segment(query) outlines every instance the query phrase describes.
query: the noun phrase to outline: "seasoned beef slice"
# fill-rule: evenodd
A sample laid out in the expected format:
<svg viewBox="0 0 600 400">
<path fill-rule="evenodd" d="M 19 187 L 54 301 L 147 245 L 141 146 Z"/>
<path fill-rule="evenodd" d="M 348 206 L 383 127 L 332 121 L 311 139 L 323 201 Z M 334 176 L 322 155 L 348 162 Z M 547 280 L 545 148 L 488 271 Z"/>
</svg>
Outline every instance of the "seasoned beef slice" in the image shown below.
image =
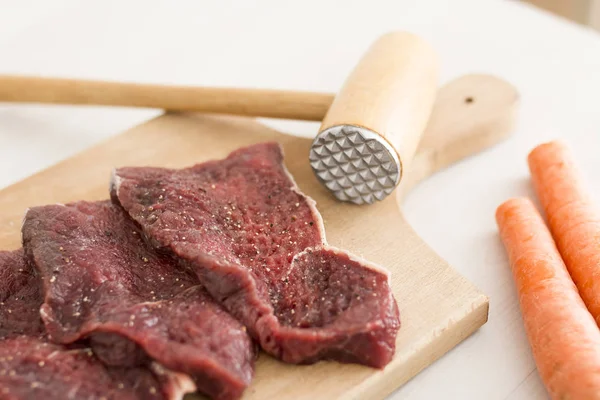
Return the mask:
<svg viewBox="0 0 600 400">
<path fill-rule="evenodd" d="M 193 378 L 198 390 L 216 399 L 237 399 L 252 379 L 256 349 L 244 326 L 232 317 L 210 297 L 195 275 L 169 255 L 158 253 L 145 243 L 139 228 L 118 205 L 104 201 L 34 207 L 27 212 L 22 229 L 24 247 L 28 258 L 43 277 L 46 295 L 41 310 L 41 314 L 52 340 L 61 343 L 71 343 L 83 339 L 89 339 L 92 349 L 107 365 L 128 366 L 145 365 L 150 358 L 170 369 L 187 374 Z"/>
<path fill-rule="evenodd" d="M 117 169 L 113 174 L 111 194 L 114 201 L 122 205 L 140 225 L 148 239 L 155 247 L 168 250 L 187 261 L 210 293 L 224 305 L 230 313 L 244 323 L 266 352 L 289 363 L 311 363 L 325 358 L 383 368 L 394 355 L 396 335 L 400 325 L 398 309 L 390 289 L 388 272 L 326 244 L 323 223 L 313 201 L 299 191 L 283 164 L 283 153 L 277 143 L 264 143 L 237 150 L 223 160 L 206 162 L 181 170 L 142 167 Z"/>
<path fill-rule="evenodd" d="M 42 337 L 45 333 L 44 325 L 39 315 L 39 310 L 42 296 L 40 279 L 24 260 L 22 249 L 14 251 L 0 251 L 0 340 L 21 335 L 36 337 Z"/>
<path fill-rule="evenodd" d="M 167 371 L 156 363 L 149 368 L 139 367 L 130 369 L 107 367 L 95 357 L 90 349 L 81 345 L 68 347 L 48 342 L 39 311 L 42 302 L 41 281 L 35 272 L 24 260 L 22 250 L 0 253 L 0 400 L 67 400 L 71 399 L 84 400 L 122 400 L 181 399 L 184 393 L 195 390 L 192 382 L 184 376 Z"/>
</svg>

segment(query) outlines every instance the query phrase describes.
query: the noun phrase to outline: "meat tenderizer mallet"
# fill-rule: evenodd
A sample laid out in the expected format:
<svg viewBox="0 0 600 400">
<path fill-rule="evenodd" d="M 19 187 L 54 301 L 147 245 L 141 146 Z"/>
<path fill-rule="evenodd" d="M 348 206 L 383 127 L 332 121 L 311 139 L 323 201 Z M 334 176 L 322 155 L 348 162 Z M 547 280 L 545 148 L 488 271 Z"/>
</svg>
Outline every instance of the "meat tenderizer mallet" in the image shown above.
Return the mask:
<svg viewBox="0 0 600 400">
<path fill-rule="evenodd" d="M 380 37 L 369 49 L 351 73 L 334 99 L 322 122 L 319 133 L 313 141 L 309 156 L 311 166 L 317 177 L 339 200 L 360 204 L 370 204 L 389 195 L 401 181 L 403 173 L 413 158 L 422 133 L 426 127 L 433 105 L 437 89 L 438 69 L 437 55 L 429 44 L 417 36 L 406 32 L 393 32 Z"/>
<path fill-rule="evenodd" d="M 263 117 L 323 121 L 308 157 L 316 176 L 339 200 L 368 205 L 389 195 L 399 183 L 415 152 L 421 135 L 428 121 L 437 89 L 438 60 L 434 50 L 422 39 L 410 33 L 399 31 L 386 34 L 375 41 L 348 78 L 338 94 L 261 89 L 198 87 L 82 80 L 58 78 L 0 75 L 0 102 L 20 102 L 160 108 L 169 111 L 192 111 Z"/>
</svg>

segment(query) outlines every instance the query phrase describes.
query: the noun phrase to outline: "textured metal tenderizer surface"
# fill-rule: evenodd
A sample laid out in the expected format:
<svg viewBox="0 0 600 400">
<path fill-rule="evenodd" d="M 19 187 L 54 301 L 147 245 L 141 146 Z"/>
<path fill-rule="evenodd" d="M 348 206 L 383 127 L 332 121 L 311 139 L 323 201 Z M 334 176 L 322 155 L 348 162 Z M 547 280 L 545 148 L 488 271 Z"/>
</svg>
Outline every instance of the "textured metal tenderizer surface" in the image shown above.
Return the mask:
<svg viewBox="0 0 600 400">
<path fill-rule="evenodd" d="M 370 204 L 383 199 L 392 192 L 398 183 L 401 173 L 401 166 L 396 152 L 387 141 L 377 134 L 365 128 L 346 125 L 330 127 L 317 135 L 312 144 L 309 156 L 310 164 L 319 180 L 340 200 L 360 204 Z"/>
</svg>

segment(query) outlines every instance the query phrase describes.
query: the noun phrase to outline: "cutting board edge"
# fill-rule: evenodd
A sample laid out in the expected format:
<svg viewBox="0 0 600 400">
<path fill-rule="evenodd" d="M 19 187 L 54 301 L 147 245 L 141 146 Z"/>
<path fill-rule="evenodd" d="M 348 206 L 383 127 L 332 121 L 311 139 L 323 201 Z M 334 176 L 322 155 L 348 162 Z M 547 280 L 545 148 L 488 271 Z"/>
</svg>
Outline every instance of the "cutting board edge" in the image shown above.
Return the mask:
<svg viewBox="0 0 600 400">
<path fill-rule="evenodd" d="M 465 313 L 461 319 L 457 320 L 445 330 L 445 335 L 434 334 L 430 341 L 431 347 L 435 349 L 429 356 L 424 352 L 414 352 L 399 368 L 404 368 L 408 371 L 397 380 L 392 380 L 384 373 L 380 375 L 379 379 L 367 379 L 357 386 L 351 388 L 352 394 L 348 393 L 346 398 L 354 400 L 373 399 L 383 399 L 401 388 L 413 378 L 432 365 L 478 331 L 481 327 L 487 323 L 489 316 L 489 297 L 482 292 L 473 284 L 473 289 L 478 293 L 471 303 L 475 308 L 469 312 Z M 452 315 L 447 319 L 452 321 Z"/>
</svg>

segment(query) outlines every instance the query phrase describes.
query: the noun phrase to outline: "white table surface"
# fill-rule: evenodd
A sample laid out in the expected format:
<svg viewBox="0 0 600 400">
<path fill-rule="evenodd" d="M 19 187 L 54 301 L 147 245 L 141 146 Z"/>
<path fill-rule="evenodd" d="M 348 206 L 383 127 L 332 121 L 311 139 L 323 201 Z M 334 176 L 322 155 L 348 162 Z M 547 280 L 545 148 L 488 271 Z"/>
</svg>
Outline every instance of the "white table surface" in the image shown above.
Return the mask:
<svg viewBox="0 0 600 400">
<path fill-rule="evenodd" d="M 542 141 L 562 137 L 572 144 L 597 196 L 600 191 L 600 35 L 516 2 L 472 0 L 431 1 L 415 0 L 297 1 L 154 1 L 0 0 L 0 73 L 11 73 L 168 83 L 240 86 L 336 91 L 365 48 L 382 32 L 394 29 L 410 30 L 430 40 L 442 57 L 442 81 L 472 72 L 494 73 L 514 83 L 523 95 L 518 129 L 511 139 L 477 156 L 460 163 L 426 181 L 407 198 L 404 211 L 416 230 L 438 253 L 491 297 L 489 323 L 391 396 L 392 399 L 544 399 L 546 395 L 534 365 L 522 325 L 515 292 L 493 217 L 496 206 L 512 195 L 531 195 L 525 158 L 531 148 Z M 6 186 L 117 133 L 159 114 L 158 110 L 1 105 L 0 110 L 0 187 Z M 317 124 L 267 121 L 280 128 L 301 135 L 315 134 Z"/>
</svg>

